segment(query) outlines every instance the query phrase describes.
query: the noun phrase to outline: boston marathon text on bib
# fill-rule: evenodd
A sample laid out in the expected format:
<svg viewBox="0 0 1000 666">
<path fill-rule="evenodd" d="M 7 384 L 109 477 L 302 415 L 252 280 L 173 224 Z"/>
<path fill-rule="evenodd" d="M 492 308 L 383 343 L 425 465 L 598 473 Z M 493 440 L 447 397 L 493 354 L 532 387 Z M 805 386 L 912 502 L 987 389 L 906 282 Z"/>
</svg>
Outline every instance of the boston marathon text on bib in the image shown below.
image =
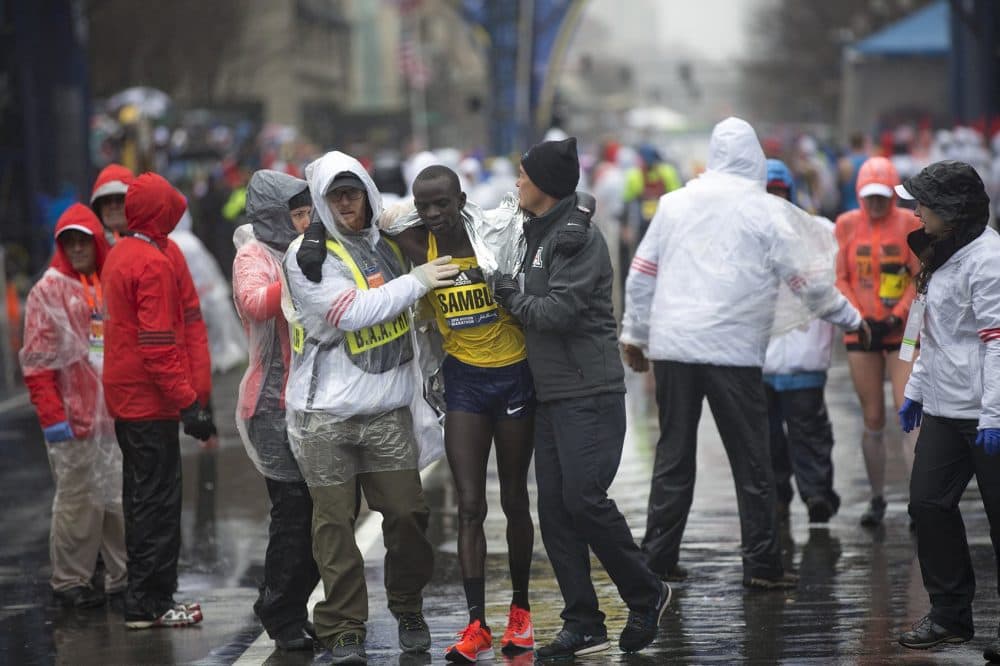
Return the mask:
<svg viewBox="0 0 1000 666">
<path fill-rule="evenodd" d="M 499 312 L 489 289 L 481 277 L 481 272 L 477 269 L 471 268 L 461 272 L 456 279 L 454 286 L 434 290 L 434 297 L 448 327 L 455 330 L 489 324 L 499 320 Z"/>
</svg>

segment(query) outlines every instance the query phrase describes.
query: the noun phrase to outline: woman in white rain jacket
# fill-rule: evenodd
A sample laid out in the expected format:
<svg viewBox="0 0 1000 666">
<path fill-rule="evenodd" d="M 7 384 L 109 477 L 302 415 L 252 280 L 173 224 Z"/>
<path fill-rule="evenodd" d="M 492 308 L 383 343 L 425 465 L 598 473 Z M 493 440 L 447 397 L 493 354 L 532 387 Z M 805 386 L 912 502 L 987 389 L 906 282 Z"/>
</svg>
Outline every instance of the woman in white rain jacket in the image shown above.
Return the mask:
<svg viewBox="0 0 1000 666">
<path fill-rule="evenodd" d="M 959 503 L 971 478 L 976 475 L 980 496 L 989 519 L 995 562 L 1000 567 L 1000 440 L 1000 236 L 987 225 L 990 204 L 982 181 L 970 164 L 944 160 L 930 165 L 895 189 L 900 197 L 917 200 L 916 213 L 925 227 L 909 234 L 908 244 L 920 258 L 922 268 L 916 279 L 917 294 L 904 335 L 904 345 L 915 340 L 919 321 L 921 350 L 905 389 L 905 399 L 899 414 L 904 432 L 920 426 L 911 478 L 909 511 L 916 527 L 917 549 L 924 586 L 931 602 L 931 611 L 898 640 L 905 647 L 923 649 L 942 643 L 962 643 L 974 637 L 972 602 L 975 595 L 975 577 Z M 1000 649 L 987 650 L 986 659 L 1000 660 Z"/>
</svg>

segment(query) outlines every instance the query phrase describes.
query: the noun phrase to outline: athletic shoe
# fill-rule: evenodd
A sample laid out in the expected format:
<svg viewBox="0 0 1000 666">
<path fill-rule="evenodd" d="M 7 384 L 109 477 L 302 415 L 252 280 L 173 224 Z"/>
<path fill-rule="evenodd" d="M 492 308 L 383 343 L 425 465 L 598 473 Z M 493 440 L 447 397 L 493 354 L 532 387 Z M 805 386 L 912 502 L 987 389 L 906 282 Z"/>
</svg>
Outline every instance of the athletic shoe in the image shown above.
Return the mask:
<svg viewBox="0 0 1000 666">
<path fill-rule="evenodd" d="M 664 581 L 673 582 L 682 582 L 686 580 L 688 576 L 688 570 L 680 565 L 676 565 L 669 570 L 660 578 Z"/>
<path fill-rule="evenodd" d="M 479 660 L 486 660 L 493 659 L 492 636 L 490 631 L 482 627 L 479 620 L 475 620 L 457 635 L 460 640 L 446 649 L 446 660 L 459 663 L 473 663 Z"/>
<path fill-rule="evenodd" d="M 943 627 L 933 622 L 928 614 L 912 626 L 912 630 L 901 635 L 898 640 L 899 644 L 910 649 L 927 649 L 943 643 L 956 644 L 964 643 L 971 640 L 972 636 L 964 636 Z"/>
<path fill-rule="evenodd" d="M 160 616 L 143 618 L 126 616 L 125 626 L 130 629 L 142 629 L 168 627 L 180 627 L 193 625 L 201 622 L 203 618 L 202 614 L 200 610 L 190 611 L 183 610 L 175 607 L 169 609 Z"/>
<path fill-rule="evenodd" d="M 86 586 L 76 586 L 68 589 L 53 591 L 53 595 L 54 599 L 64 606 L 78 609 L 99 607 L 105 603 L 105 595 L 101 592 Z"/>
<path fill-rule="evenodd" d="M 1000 641 L 992 647 L 984 649 L 983 657 L 989 664 L 1000 664 Z"/>
<path fill-rule="evenodd" d="M 536 660 L 548 660 L 569 659 L 575 656 L 584 656 L 607 650 L 610 646 L 606 633 L 598 635 L 580 634 L 562 628 L 551 642 L 535 651 Z"/>
<path fill-rule="evenodd" d="M 398 617 L 398 638 L 400 647 L 407 653 L 425 652 L 430 649 L 431 641 L 429 628 L 421 612 L 401 613 Z"/>
<path fill-rule="evenodd" d="M 810 524 L 817 524 L 828 523 L 833 514 L 833 507 L 827 500 L 817 496 L 806 501 Z"/>
<path fill-rule="evenodd" d="M 501 641 L 501 649 L 504 653 L 515 652 L 522 650 L 529 650 L 534 648 L 533 626 L 530 612 L 512 603 L 510 610 L 506 629 Z"/>
<path fill-rule="evenodd" d="M 665 582 L 661 582 L 662 587 L 660 595 L 654 608 L 642 613 L 630 610 L 626 624 L 622 631 L 619 641 L 619 646 L 621 650 L 628 653 L 637 652 L 645 648 L 655 639 L 660 621 L 671 598 L 672 594 L 671 587 Z"/>
<path fill-rule="evenodd" d="M 779 577 L 775 578 L 771 578 L 756 576 L 748 576 L 744 577 L 743 583 L 744 587 L 767 590 L 793 589 L 797 587 L 799 580 L 799 576 L 792 573 L 785 572 Z"/>
<path fill-rule="evenodd" d="M 877 527 L 882 523 L 886 509 L 886 502 L 882 496 L 877 496 L 872 499 L 868 508 L 862 515 L 860 520 L 860 524 L 865 527 Z"/>
<path fill-rule="evenodd" d="M 367 664 L 367 657 L 364 645 L 364 640 L 357 632 L 348 632 L 340 635 L 334 643 L 331 649 L 331 663 L 338 664 Z"/>
<path fill-rule="evenodd" d="M 274 638 L 274 642 L 277 648 L 284 651 L 311 651 L 314 647 L 314 643 L 313 639 L 305 630 L 301 625 L 292 625 L 279 632 Z"/>
</svg>

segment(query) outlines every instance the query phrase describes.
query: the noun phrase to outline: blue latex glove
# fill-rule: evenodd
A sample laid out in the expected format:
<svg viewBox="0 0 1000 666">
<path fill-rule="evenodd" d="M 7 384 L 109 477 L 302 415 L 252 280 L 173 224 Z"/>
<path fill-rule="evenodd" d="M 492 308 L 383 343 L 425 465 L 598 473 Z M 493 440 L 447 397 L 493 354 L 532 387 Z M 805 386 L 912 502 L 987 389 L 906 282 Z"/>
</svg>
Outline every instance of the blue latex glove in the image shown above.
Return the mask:
<svg viewBox="0 0 1000 666">
<path fill-rule="evenodd" d="M 1000 453 L 1000 428 L 986 428 L 978 431 L 976 441 L 976 445 L 983 446 L 986 453 L 992 456 Z"/>
<path fill-rule="evenodd" d="M 905 398 L 903 404 L 898 413 L 902 430 L 907 433 L 920 426 L 922 417 L 922 403 Z"/>
<path fill-rule="evenodd" d="M 47 442 L 54 443 L 66 441 L 74 438 L 74 434 L 68 421 L 64 421 L 50 426 L 43 429 L 44 437 Z"/>
</svg>

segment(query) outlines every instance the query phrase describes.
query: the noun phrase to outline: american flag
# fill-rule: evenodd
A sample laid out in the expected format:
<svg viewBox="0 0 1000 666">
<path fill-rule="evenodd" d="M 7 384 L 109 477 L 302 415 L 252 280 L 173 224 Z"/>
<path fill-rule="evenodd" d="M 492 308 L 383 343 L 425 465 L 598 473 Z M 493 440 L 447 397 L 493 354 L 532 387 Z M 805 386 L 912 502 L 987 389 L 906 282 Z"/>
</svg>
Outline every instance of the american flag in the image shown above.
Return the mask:
<svg viewBox="0 0 1000 666">
<path fill-rule="evenodd" d="M 424 59 L 417 27 L 419 18 L 416 14 L 424 0 L 396 0 L 402 20 L 402 26 L 399 50 L 399 66 L 410 86 L 416 89 L 425 89 L 429 81 L 431 73 Z"/>
<path fill-rule="evenodd" d="M 429 81 L 431 73 L 424 59 L 420 43 L 411 30 L 404 30 L 401 36 L 399 51 L 400 67 L 406 79 L 413 88 L 425 89 Z"/>
</svg>

